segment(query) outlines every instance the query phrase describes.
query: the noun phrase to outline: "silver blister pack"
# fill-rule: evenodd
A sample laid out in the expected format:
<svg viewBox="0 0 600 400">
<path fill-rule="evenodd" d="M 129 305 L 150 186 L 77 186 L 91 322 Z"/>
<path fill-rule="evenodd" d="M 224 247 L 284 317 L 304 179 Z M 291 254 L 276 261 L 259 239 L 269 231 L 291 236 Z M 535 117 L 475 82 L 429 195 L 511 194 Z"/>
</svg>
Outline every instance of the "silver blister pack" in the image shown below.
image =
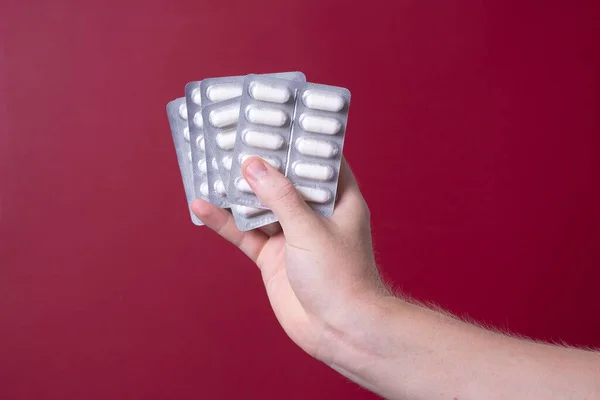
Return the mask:
<svg viewBox="0 0 600 400">
<path fill-rule="evenodd" d="M 296 95 L 301 88 L 305 86 L 305 82 L 282 79 L 270 76 L 248 75 L 245 80 L 240 105 L 240 114 L 228 190 L 229 199 L 231 203 L 250 207 L 261 208 L 266 208 L 254 194 L 241 173 L 241 166 L 246 159 L 251 156 L 258 156 L 275 168 L 284 173 L 286 168 L 296 104 Z"/>
<path fill-rule="evenodd" d="M 231 161 L 236 138 L 236 133 L 239 116 L 239 96 L 225 101 L 217 102 L 207 105 L 202 108 L 202 114 L 205 122 L 204 127 L 204 133 L 207 167 L 208 189 L 209 199 L 211 203 L 221 207 L 228 207 L 229 205 L 226 189 L 230 171 L 232 166 Z"/>
<path fill-rule="evenodd" d="M 236 126 L 239 115 L 239 101 L 243 86 L 245 76 L 234 76 L 230 77 L 208 78 L 203 80 L 200 85 L 200 93 L 202 108 L 210 108 L 209 113 L 203 113 L 205 149 L 206 158 L 208 198 L 212 203 L 222 207 L 229 207 L 227 190 L 229 182 L 229 172 L 232 166 L 232 152 L 236 138 Z M 301 72 L 284 72 L 263 75 L 305 82 L 307 77 Z M 210 113 L 214 113 L 213 124 L 209 123 Z"/>
<path fill-rule="evenodd" d="M 272 211 L 265 209 L 244 206 L 242 205 L 231 205 L 231 210 L 237 227 L 242 231 L 246 231 L 261 227 L 278 221 L 276 217 Z"/>
<path fill-rule="evenodd" d="M 194 193 L 194 187 L 189 135 L 189 130 L 187 122 L 188 114 L 184 97 L 169 102 L 166 107 L 167 113 L 180 171 L 182 177 L 187 203 L 188 210 L 190 214 L 192 222 L 196 225 L 203 225 L 201 221 L 191 212 L 190 205 L 195 198 Z"/>
<path fill-rule="evenodd" d="M 286 176 L 292 181 L 298 191 L 315 211 L 322 216 L 330 216 L 333 212 L 337 191 L 338 180 L 348 116 L 350 100 L 350 93 L 348 89 L 320 84 L 308 83 L 298 91 L 294 122 L 292 128 L 292 141 L 288 157 Z"/>
<path fill-rule="evenodd" d="M 192 161 L 193 180 L 195 197 L 205 200 L 209 200 L 208 194 L 207 171 L 205 151 L 205 142 L 201 109 L 201 104 L 200 81 L 194 81 L 188 83 L 185 87 L 185 99 L 188 112 L 188 120 L 189 138 Z"/>
</svg>

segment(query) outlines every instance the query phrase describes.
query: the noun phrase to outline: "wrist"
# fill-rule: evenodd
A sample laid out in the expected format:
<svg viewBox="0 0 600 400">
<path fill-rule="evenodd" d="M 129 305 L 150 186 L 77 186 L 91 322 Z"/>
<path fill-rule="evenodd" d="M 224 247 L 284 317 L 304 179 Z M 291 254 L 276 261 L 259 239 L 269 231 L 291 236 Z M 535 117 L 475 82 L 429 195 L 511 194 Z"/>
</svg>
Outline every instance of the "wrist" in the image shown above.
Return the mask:
<svg viewBox="0 0 600 400">
<path fill-rule="evenodd" d="M 389 292 L 376 290 L 367 293 L 350 301 L 346 301 L 343 306 L 324 321 L 323 338 L 319 359 L 340 372 L 354 380 L 368 374 L 366 366 L 383 365 L 389 363 L 395 358 L 395 354 L 391 352 L 392 342 L 398 340 L 393 336 L 399 332 L 391 328 L 407 309 L 408 303 L 399 298 L 392 296 Z"/>
</svg>

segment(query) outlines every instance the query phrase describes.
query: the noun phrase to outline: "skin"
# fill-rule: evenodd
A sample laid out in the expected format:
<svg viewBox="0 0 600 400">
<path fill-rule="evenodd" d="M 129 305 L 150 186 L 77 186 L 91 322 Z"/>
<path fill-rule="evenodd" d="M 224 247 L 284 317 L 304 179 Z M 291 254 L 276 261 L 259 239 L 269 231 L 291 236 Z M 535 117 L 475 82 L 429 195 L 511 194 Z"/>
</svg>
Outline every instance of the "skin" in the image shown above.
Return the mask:
<svg viewBox="0 0 600 400">
<path fill-rule="evenodd" d="M 492 332 L 461 321 L 445 313 L 437 312 L 394 296 L 382 282 L 373 256 L 368 209 L 348 164 L 342 161 L 336 207 L 333 216 L 326 218 L 316 215 L 296 191 L 290 181 L 259 158 L 247 159 L 242 168 L 244 176 L 260 200 L 274 212 L 281 224 L 246 232 L 238 231 L 231 213 L 198 199 L 192 205 L 193 212 L 210 228 L 242 250 L 260 269 L 270 303 L 279 322 L 289 337 L 306 352 L 355 382 L 387 398 L 404 399 L 600 399 L 600 357 L 598 353 L 527 341 Z"/>
</svg>

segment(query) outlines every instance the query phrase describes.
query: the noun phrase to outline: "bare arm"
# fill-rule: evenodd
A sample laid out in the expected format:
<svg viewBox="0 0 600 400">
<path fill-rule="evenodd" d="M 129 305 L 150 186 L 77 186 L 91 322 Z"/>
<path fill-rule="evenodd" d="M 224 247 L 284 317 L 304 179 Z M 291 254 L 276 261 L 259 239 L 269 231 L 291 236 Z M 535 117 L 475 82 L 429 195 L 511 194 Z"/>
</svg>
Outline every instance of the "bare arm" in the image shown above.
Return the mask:
<svg viewBox="0 0 600 400">
<path fill-rule="evenodd" d="M 597 353 L 536 343 L 507 336 L 486 330 L 392 296 L 380 279 L 373 257 L 369 223 L 369 213 L 352 173 L 344 160 L 341 171 L 338 203 L 332 218 L 322 218 L 313 213 L 286 178 L 259 159 L 251 158 L 244 163 L 245 178 L 263 203 L 269 206 L 279 219 L 284 232 L 271 230 L 240 232 L 229 213 L 200 200 L 193 204 L 194 213 L 208 226 L 239 247 L 260 269 L 271 305 L 281 325 L 291 339 L 308 353 L 357 383 L 387 398 L 402 399 L 593 399 L 600 398 L 600 357 Z"/>
<path fill-rule="evenodd" d="M 377 298 L 364 312 L 364 321 L 333 329 L 344 334 L 344 339 L 330 341 L 336 350 L 329 366 L 358 383 L 388 398 L 417 399 L 600 399 L 600 355 L 593 352 L 548 345 L 511 337 L 483 329 L 397 298 Z"/>
</svg>

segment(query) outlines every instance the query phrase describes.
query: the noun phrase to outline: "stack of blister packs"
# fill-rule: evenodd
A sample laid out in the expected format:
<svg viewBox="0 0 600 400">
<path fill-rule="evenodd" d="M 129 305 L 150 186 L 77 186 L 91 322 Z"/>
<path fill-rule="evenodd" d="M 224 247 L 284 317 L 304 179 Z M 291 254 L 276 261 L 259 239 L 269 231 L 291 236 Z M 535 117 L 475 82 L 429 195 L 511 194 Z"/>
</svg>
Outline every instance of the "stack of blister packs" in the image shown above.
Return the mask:
<svg viewBox="0 0 600 400">
<path fill-rule="evenodd" d="M 213 78 L 187 83 L 184 96 L 168 103 L 167 111 L 187 199 L 188 205 L 197 197 L 223 208 L 230 208 L 239 229 L 250 230 L 277 221 L 276 217 L 255 195 L 241 173 L 241 166 L 248 157 L 257 156 L 287 176 L 311 207 L 322 216 L 329 216 L 333 213 L 351 94 L 348 89 L 306 82 L 305 74 L 299 72 Z M 191 213 L 192 221 L 197 225 L 203 224 Z"/>
</svg>

